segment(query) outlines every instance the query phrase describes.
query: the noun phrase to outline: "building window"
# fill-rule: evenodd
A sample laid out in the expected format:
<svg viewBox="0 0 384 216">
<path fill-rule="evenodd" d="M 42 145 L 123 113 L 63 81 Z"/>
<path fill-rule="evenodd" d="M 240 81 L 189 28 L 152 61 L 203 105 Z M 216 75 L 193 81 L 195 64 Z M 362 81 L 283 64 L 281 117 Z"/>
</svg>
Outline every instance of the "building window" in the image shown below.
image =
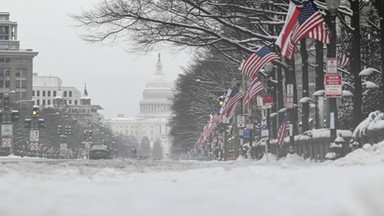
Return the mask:
<svg viewBox="0 0 384 216">
<path fill-rule="evenodd" d="M 44 89 L 42 92 L 42 96 L 45 97 L 46 95 L 46 91 Z"/>
<path fill-rule="evenodd" d="M 74 104 L 77 105 L 78 105 L 78 100 L 74 100 Z"/>
<path fill-rule="evenodd" d="M 16 88 L 21 89 L 25 89 L 26 87 L 26 80 L 16 80 Z M 43 93 L 45 96 L 44 90 Z"/>
<path fill-rule="evenodd" d="M 38 105 L 40 105 L 40 100 L 36 100 L 36 105 L 40 106 Z"/>
<path fill-rule="evenodd" d="M 51 105 L 51 100 L 47 100 L 47 104 L 50 105 Z"/>
<path fill-rule="evenodd" d="M 10 75 L 10 70 L 12 69 L 8 68 L 0 68 L 0 77 L 9 77 Z"/>
<path fill-rule="evenodd" d="M 68 103 L 71 104 L 72 104 L 72 100 L 69 100 Z"/>
<path fill-rule="evenodd" d="M 64 91 L 64 97 L 67 97 L 67 91 Z"/>
<path fill-rule="evenodd" d="M 0 88 L 9 88 L 10 86 L 10 80 L 0 80 Z"/>
<path fill-rule="evenodd" d="M 10 61 L 10 59 L 8 58 L 0 58 L 0 63 L 9 63 Z"/>
<path fill-rule="evenodd" d="M 40 96 L 40 91 L 38 89 L 36 92 L 37 97 L 38 96 Z"/>
<path fill-rule="evenodd" d="M 27 64 L 27 59 L 25 58 L 15 58 L 14 61 L 16 64 Z"/>
<path fill-rule="evenodd" d="M 51 91 L 47 91 L 47 96 L 50 97 L 51 95 Z"/>
<path fill-rule="evenodd" d="M 15 75 L 17 77 L 26 77 L 27 75 L 27 69 L 25 68 L 16 68 Z"/>
<path fill-rule="evenodd" d="M 33 89 L 32 94 L 32 96 L 35 96 L 35 91 Z"/>
<path fill-rule="evenodd" d="M 42 103 L 42 105 L 46 105 L 46 102 L 43 98 Z"/>
<path fill-rule="evenodd" d="M 9 26 L 0 26 L 0 40 L 9 40 L 9 32 L 8 34 L 9 30 Z"/>
<path fill-rule="evenodd" d="M 72 97 L 72 91 L 69 91 L 69 97 Z"/>
<path fill-rule="evenodd" d="M 56 97 L 56 91 L 53 91 L 53 97 Z"/>
</svg>

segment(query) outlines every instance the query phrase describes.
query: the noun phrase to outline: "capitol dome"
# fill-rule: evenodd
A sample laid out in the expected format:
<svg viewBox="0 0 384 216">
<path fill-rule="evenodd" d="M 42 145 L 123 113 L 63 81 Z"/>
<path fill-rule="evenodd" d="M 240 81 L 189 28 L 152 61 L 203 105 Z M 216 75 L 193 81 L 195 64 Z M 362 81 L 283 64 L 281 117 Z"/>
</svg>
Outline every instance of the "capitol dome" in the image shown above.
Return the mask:
<svg viewBox="0 0 384 216">
<path fill-rule="evenodd" d="M 159 53 L 158 61 L 156 65 L 156 71 L 150 78 L 147 82 L 143 92 L 143 97 L 140 103 L 140 112 L 138 117 L 151 118 L 159 118 L 157 117 L 167 118 L 171 113 L 171 107 L 172 103 L 171 99 L 173 98 L 173 89 L 174 83 L 168 79 L 168 78 L 162 71 L 162 65 Z"/>
<path fill-rule="evenodd" d="M 145 89 L 160 88 L 172 88 L 173 86 L 173 82 L 169 80 L 167 76 L 163 73 L 162 72 L 160 73 L 156 72 L 155 74 L 151 76 L 149 80 L 148 80 L 146 84 Z"/>
</svg>

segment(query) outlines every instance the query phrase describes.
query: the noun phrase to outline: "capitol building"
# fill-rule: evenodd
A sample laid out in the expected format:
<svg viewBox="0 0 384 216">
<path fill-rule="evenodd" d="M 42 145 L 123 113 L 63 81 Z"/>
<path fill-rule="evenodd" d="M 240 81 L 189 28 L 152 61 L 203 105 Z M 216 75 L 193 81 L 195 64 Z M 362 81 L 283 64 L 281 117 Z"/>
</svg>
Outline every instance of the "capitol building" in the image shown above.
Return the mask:
<svg viewBox="0 0 384 216">
<path fill-rule="evenodd" d="M 147 82 L 143 92 L 143 96 L 140 102 L 140 112 L 136 117 L 126 118 L 124 116 L 120 115 L 116 118 L 110 120 L 106 120 L 105 123 L 115 133 L 130 136 L 135 136 L 140 143 L 143 137 L 147 136 L 153 144 L 159 137 L 162 143 L 164 154 L 168 153 L 170 142 L 168 137 L 170 129 L 168 126 L 168 122 L 171 115 L 171 110 L 172 100 L 174 93 L 174 83 L 168 79 L 166 75 L 163 73 L 161 60 L 159 54 L 156 66 L 156 71 Z"/>
</svg>

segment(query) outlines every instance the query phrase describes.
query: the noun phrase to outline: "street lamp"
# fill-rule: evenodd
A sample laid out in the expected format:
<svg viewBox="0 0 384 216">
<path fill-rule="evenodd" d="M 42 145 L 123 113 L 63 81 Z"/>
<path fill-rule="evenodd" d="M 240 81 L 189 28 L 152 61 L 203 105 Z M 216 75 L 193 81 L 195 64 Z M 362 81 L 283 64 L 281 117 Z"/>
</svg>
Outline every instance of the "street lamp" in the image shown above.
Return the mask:
<svg viewBox="0 0 384 216">
<path fill-rule="evenodd" d="M 328 9 L 329 9 L 330 15 L 330 25 L 331 37 L 330 44 L 327 50 L 327 59 L 328 57 L 327 72 L 331 72 L 329 66 L 332 60 L 336 62 L 337 62 L 336 58 L 336 15 L 338 8 L 340 4 L 340 0 L 326 0 L 326 4 Z M 337 134 L 336 130 L 338 126 L 338 120 L 337 105 L 336 98 L 331 98 L 329 99 L 330 109 L 329 116 L 330 124 L 329 122 L 330 132 L 330 137 L 332 143 L 336 138 Z M 336 71 L 333 73 L 337 73 L 337 69 Z"/>
<path fill-rule="evenodd" d="M 373 74 L 373 73 L 377 73 L 381 74 L 381 72 L 374 68 L 365 68 L 367 69 L 363 69 L 359 74 L 359 76 L 369 76 Z"/>
</svg>

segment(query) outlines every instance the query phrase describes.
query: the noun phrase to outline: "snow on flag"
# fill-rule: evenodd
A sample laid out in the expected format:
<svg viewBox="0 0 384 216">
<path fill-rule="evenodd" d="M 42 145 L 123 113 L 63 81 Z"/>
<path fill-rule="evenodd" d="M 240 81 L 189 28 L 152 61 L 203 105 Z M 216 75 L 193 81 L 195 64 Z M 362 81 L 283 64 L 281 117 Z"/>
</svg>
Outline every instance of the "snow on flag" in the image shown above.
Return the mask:
<svg viewBox="0 0 384 216">
<path fill-rule="evenodd" d="M 257 74 L 257 72 L 270 62 L 274 60 L 279 60 L 280 58 L 276 53 L 271 51 L 271 49 L 267 46 L 262 46 L 264 47 L 259 48 L 255 53 L 251 54 L 241 66 L 240 71 L 244 74 L 252 78 Z"/>
<path fill-rule="evenodd" d="M 290 1 L 288 13 L 286 17 L 285 23 L 275 43 L 277 45 L 280 47 L 280 51 L 282 56 L 284 56 L 289 57 L 292 50 L 290 50 L 291 48 L 295 46 L 291 44 L 293 40 L 291 40 L 294 29 L 297 24 L 299 15 L 300 15 L 301 9 L 297 7 L 298 6 L 291 1 Z"/>
<path fill-rule="evenodd" d="M 261 82 L 258 78 L 259 77 L 255 77 L 251 82 L 246 93 L 244 97 L 244 102 L 245 106 L 251 107 L 252 106 L 252 102 L 256 97 L 258 94 L 264 90 L 264 88 Z"/>
<path fill-rule="evenodd" d="M 282 146 L 283 145 L 286 132 L 289 127 L 289 114 L 287 113 L 285 113 L 283 121 L 279 128 L 277 136 L 278 144 L 281 148 Z"/>
<path fill-rule="evenodd" d="M 223 118 L 228 119 L 230 119 L 233 115 L 238 104 L 241 100 L 243 97 L 239 90 L 235 87 L 232 87 L 234 88 L 228 90 L 227 95 L 227 96 L 221 109 L 220 112 Z"/>
</svg>

